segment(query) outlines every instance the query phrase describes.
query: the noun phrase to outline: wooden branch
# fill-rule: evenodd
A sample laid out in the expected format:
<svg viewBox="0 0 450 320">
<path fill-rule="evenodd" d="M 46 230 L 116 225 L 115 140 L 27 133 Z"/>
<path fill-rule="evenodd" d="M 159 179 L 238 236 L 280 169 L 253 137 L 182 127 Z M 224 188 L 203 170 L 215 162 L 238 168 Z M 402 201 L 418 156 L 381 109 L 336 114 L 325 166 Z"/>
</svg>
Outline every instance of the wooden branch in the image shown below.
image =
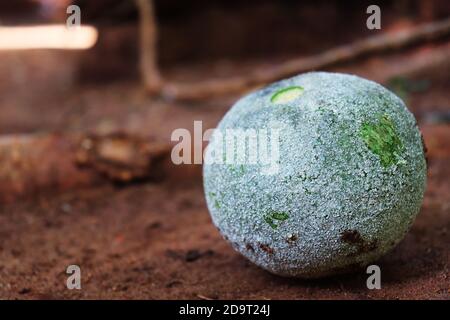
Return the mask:
<svg viewBox="0 0 450 320">
<path fill-rule="evenodd" d="M 213 79 L 193 84 L 171 83 L 167 83 L 163 86 L 162 95 L 170 99 L 189 100 L 205 99 L 212 96 L 219 95 L 237 93 L 256 86 L 271 82 L 303 72 L 322 69 L 340 63 L 346 62 L 365 55 L 383 51 L 399 49 L 416 43 L 439 38 L 450 34 L 450 18 L 442 21 L 425 24 L 408 30 L 371 37 L 354 43 L 341 46 L 334 48 L 317 55 L 301 58 L 291 60 L 273 67 L 255 71 L 243 76 L 234 77 L 226 79 Z"/>
<path fill-rule="evenodd" d="M 157 142 L 153 142 L 143 137 L 134 136 L 119 132 L 107 135 L 100 136 L 96 135 L 89 135 L 79 139 L 78 147 L 75 152 L 77 165 L 93 169 L 102 174 L 111 180 L 119 182 L 127 182 L 144 179 L 154 175 L 155 171 L 155 166 L 164 158 L 169 155 L 171 148 L 169 144 Z"/>
<path fill-rule="evenodd" d="M 151 93 L 159 93 L 162 86 L 162 81 L 157 62 L 157 26 L 154 8 L 153 0 L 136 0 L 136 4 L 140 15 L 139 27 L 140 37 L 140 71 L 142 80 L 147 90 Z"/>
<path fill-rule="evenodd" d="M 46 190 L 53 192 L 71 189 L 79 187 L 96 185 L 106 180 L 123 183 L 160 176 L 162 166 L 167 162 L 166 157 L 170 154 L 171 146 L 151 141 L 143 137 L 139 137 L 123 134 L 114 134 L 105 136 L 87 135 L 73 135 L 44 134 L 40 135 L 9 135 L 0 137 L 0 202 L 10 202 L 22 196 L 36 194 Z"/>
<path fill-rule="evenodd" d="M 0 136 L 0 203 L 11 202 L 24 197 L 31 197 L 39 194 L 54 193 L 114 182 L 124 183 L 144 179 L 160 178 L 162 173 L 165 178 L 176 182 L 196 180 L 200 181 L 202 172 L 200 165 L 174 165 L 170 160 L 171 145 L 149 141 L 145 138 L 120 133 L 105 136 L 87 135 L 50 134 L 12 135 Z M 450 124 L 439 124 L 437 125 L 422 125 L 421 129 L 428 149 L 428 156 L 432 162 L 437 159 L 450 159 Z"/>
</svg>

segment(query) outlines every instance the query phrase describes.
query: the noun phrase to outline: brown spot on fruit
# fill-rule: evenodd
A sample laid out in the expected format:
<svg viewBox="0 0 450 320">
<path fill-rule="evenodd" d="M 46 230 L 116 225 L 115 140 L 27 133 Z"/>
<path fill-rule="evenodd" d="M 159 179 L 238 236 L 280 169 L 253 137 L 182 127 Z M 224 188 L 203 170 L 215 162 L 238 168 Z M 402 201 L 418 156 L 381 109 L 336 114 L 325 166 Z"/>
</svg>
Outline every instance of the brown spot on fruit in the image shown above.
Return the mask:
<svg viewBox="0 0 450 320">
<path fill-rule="evenodd" d="M 259 247 L 264 251 L 269 254 L 273 254 L 274 252 L 274 250 L 272 248 L 265 244 L 260 244 Z"/>
<path fill-rule="evenodd" d="M 428 150 L 426 146 L 422 132 L 421 133 L 421 138 L 422 146 L 426 162 L 427 167 L 428 169 L 428 162 L 429 164 L 428 157 Z"/>
<path fill-rule="evenodd" d="M 372 241 L 366 241 L 357 230 L 345 230 L 345 231 L 341 233 L 341 240 L 346 243 L 353 245 L 357 248 L 356 252 L 352 253 L 351 253 L 347 256 L 353 256 L 374 251 L 377 247 L 377 238 Z"/>
<path fill-rule="evenodd" d="M 294 234 L 292 234 L 286 239 L 287 243 L 291 244 L 295 243 L 298 239 L 298 236 Z"/>
<path fill-rule="evenodd" d="M 363 240 L 360 234 L 357 230 L 347 230 L 341 233 L 341 240 L 347 243 L 354 244 L 361 243 Z"/>
</svg>

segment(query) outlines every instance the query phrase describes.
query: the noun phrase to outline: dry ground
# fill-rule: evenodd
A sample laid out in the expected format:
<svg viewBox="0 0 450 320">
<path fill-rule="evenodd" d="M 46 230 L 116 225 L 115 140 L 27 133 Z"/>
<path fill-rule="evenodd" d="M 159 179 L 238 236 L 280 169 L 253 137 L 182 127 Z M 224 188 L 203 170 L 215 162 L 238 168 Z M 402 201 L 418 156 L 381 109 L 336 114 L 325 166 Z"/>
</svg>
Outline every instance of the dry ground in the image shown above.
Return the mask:
<svg viewBox="0 0 450 320">
<path fill-rule="evenodd" d="M 145 299 L 312 299 L 320 298 L 449 299 L 450 187 L 450 124 L 437 124 L 432 112 L 450 112 L 448 66 L 434 75 L 421 75 L 431 83 L 425 91 L 408 93 L 409 104 L 418 117 L 429 149 L 429 174 L 428 187 L 423 207 L 411 231 L 401 244 L 379 262 L 382 270 L 382 290 L 369 291 L 365 286 L 366 276 L 364 272 L 314 281 L 304 281 L 277 277 L 257 268 L 231 249 L 211 223 L 205 204 L 199 168 L 180 170 L 158 182 L 148 182 L 126 186 L 101 185 L 81 190 L 37 194 L 15 203 L 0 206 L 0 299 L 64 299 L 68 298 Z M 65 76 L 74 72 L 69 67 L 55 69 L 50 83 L 37 63 L 34 78 L 26 77 L 15 71 L 15 78 L 2 79 L 0 130 L 2 134 L 53 130 L 106 132 L 121 130 L 153 135 L 168 141 L 172 129 L 180 127 L 192 128 L 192 120 L 204 120 L 204 129 L 213 127 L 236 97 L 228 97 L 195 104 L 170 103 L 149 99 L 132 82 L 103 86 L 85 85 L 74 89 Z M 71 264 L 80 264 L 82 272 L 82 290 L 67 290 L 65 268 Z M 13 62 L 21 64 L 20 57 L 9 57 Z"/>
</svg>

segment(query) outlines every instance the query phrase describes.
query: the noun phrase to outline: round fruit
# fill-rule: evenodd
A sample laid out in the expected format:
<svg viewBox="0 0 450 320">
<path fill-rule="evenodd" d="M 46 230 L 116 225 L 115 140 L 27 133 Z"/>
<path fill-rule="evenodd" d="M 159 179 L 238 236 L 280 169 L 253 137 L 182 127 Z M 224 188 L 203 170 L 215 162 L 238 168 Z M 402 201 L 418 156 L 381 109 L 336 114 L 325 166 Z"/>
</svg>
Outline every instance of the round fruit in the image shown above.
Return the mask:
<svg viewBox="0 0 450 320">
<path fill-rule="evenodd" d="M 413 222 L 421 206 L 426 182 L 426 164 L 422 139 L 414 117 L 399 98 L 380 85 L 356 76 L 335 73 L 313 72 L 280 81 L 246 96 L 237 102 L 224 117 L 215 131 L 207 148 L 204 169 L 204 187 L 208 206 L 213 222 L 234 248 L 257 265 L 277 275 L 312 278 L 341 273 L 373 262 L 395 246 L 404 236 Z"/>
</svg>

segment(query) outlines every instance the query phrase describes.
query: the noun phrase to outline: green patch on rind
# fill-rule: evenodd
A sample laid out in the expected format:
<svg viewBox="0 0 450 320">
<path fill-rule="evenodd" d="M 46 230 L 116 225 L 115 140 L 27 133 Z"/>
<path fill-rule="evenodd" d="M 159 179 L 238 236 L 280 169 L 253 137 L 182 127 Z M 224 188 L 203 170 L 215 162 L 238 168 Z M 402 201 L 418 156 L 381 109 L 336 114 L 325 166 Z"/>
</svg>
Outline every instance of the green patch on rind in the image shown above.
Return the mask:
<svg viewBox="0 0 450 320">
<path fill-rule="evenodd" d="M 384 167 L 388 167 L 399 162 L 401 159 L 400 154 L 403 150 L 403 146 L 393 122 L 388 115 L 384 114 L 379 119 L 378 123 L 375 124 L 366 122 L 362 124 L 360 131 L 362 139 L 363 139 L 367 147 L 375 154 L 379 156 L 381 163 Z"/>
<path fill-rule="evenodd" d="M 270 101 L 273 103 L 286 103 L 294 100 L 298 97 L 303 94 L 304 90 L 304 88 L 300 86 L 292 86 L 290 87 L 284 88 L 280 90 L 273 94 Z"/>
<path fill-rule="evenodd" d="M 221 207 L 219 202 L 216 198 L 216 193 L 212 192 L 209 192 L 210 199 L 211 198 L 214 202 L 214 206 L 216 209 L 220 209 L 220 207 Z"/>
<path fill-rule="evenodd" d="M 289 217 L 289 215 L 285 212 L 270 211 L 270 212 L 263 216 L 265 222 L 270 225 L 273 229 L 277 229 L 278 225 L 274 222 L 274 220 L 283 221 L 287 220 Z"/>
</svg>

